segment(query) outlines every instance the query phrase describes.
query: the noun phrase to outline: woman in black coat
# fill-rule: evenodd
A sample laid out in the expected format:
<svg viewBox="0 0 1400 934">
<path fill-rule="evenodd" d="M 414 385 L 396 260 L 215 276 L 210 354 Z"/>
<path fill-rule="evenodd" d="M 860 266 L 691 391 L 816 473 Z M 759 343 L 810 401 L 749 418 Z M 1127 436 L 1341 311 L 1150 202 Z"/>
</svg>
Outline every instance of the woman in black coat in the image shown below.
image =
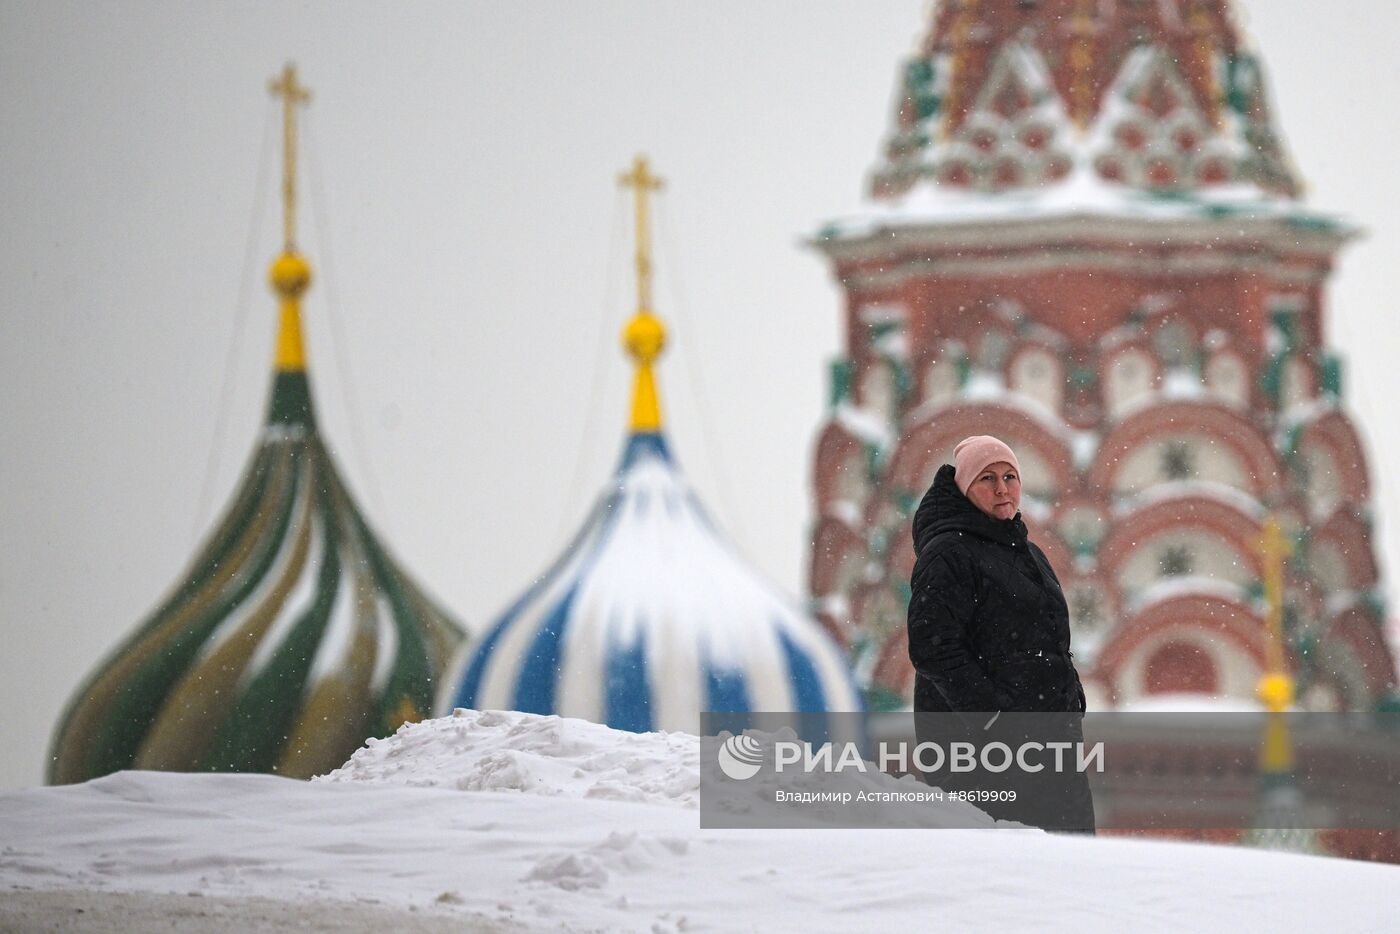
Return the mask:
<svg viewBox="0 0 1400 934">
<path fill-rule="evenodd" d="M 997 712 L 1076 714 L 1032 721 L 1037 729 L 1048 722 L 1056 730 L 1068 723 L 1077 734 L 1079 716 L 1085 709 L 1085 696 L 1071 656 L 1068 610 L 1059 581 L 1041 549 L 1030 541 L 1019 511 L 1021 486 L 1019 465 L 1011 448 L 992 436 L 976 436 L 964 440 L 955 448 L 955 464 L 941 466 L 914 516 L 913 533 L 917 559 L 912 576 L 908 621 L 909 653 L 916 672 L 915 713 L 982 713 L 978 726 Z M 1092 826 L 1092 804 L 1083 774 L 1067 780 L 1074 801 L 1065 826 Z"/>
</svg>

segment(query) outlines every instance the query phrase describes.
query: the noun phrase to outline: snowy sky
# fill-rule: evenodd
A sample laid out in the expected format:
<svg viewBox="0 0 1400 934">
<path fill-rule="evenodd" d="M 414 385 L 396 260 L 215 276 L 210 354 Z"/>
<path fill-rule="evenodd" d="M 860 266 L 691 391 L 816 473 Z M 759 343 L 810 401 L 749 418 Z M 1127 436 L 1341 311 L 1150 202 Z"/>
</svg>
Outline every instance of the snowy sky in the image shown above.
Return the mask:
<svg viewBox="0 0 1400 934">
<path fill-rule="evenodd" d="M 825 406 L 827 360 L 838 351 L 839 296 L 818 256 L 800 244 L 822 219 L 856 207 L 887 125 L 898 68 L 927 25 L 927 0 L 645 2 L 105 4 L 0 1 L 0 282 L 4 283 L 0 360 L 4 437 L 0 455 L 0 749 L 0 787 L 37 783 L 49 733 L 71 689 L 167 593 L 232 490 L 263 413 L 275 318 L 263 273 L 278 246 L 276 119 L 265 83 L 292 57 L 312 90 L 302 239 L 318 275 L 306 309 L 311 361 L 321 420 L 371 521 L 409 570 L 466 624 L 481 628 L 546 566 L 579 522 L 619 453 L 630 376 L 616 343 L 632 299 L 618 172 L 642 149 L 670 183 L 659 212 L 657 308 L 674 336 L 660 370 L 663 402 L 677 454 L 719 521 L 760 567 L 792 593 L 804 586 L 811 449 Z M 1331 293 L 1328 337 L 1347 359 L 1347 399 L 1368 443 L 1385 553 L 1400 559 L 1400 431 L 1389 408 L 1400 393 L 1390 275 L 1400 253 L 1400 177 L 1393 168 L 1400 122 L 1389 100 L 1400 70 L 1389 44 L 1400 29 L 1400 5 L 1353 0 L 1342 17 L 1298 0 L 1253 0 L 1241 15 L 1264 54 L 1276 113 L 1314 205 L 1358 221 L 1369 235 L 1343 252 Z M 226 376 L 233 380 L 221 429 L 217 417 Z"/>
</svg>

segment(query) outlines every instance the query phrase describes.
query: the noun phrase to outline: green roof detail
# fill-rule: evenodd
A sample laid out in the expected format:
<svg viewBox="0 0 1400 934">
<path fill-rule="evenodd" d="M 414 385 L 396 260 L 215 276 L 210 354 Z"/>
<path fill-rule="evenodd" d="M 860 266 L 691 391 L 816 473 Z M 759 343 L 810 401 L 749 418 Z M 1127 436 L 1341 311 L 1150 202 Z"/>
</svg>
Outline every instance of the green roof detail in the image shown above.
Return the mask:
<svg viewBox="0 0 1400 934">
<path fill-rule="evenodd" d="M 77 692 L 56 729 L 48 773 L 50 783 L 78 782 L 128 768 L 186 771 L 260 771 L 305 778 L 340 766 L 368 737 L 388 735 L 406 720 L 430 714 L 437 682 L 465 634 L 394 563 L 357 508 L 315 426 L 309 380 L 306 372 L 280 370 L 274 374 L 265 427 L 233 501 L 170 595 L 98 668 Z"/>
</svg>

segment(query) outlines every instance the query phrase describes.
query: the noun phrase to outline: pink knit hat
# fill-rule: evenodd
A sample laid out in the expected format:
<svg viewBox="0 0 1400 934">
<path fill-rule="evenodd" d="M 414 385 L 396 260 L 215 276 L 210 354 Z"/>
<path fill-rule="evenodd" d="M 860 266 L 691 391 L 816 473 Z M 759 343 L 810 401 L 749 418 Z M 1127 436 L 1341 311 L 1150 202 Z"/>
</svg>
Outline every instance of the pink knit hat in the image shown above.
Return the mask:
<svg viewBox="0 0 1400 934">
<path fill-rule="evenodd" d="M 987 435 L 969 437 L 958 443 L 954 450 L 955 474 L 955 482 L 965 496 L 970 485 L 985 468 L 994 463 L 1003 462 L 1011 464 L 1019 476 L 1021 471 L 1016 457 L 1008 445 L 997 438 Z"/>
</svg>

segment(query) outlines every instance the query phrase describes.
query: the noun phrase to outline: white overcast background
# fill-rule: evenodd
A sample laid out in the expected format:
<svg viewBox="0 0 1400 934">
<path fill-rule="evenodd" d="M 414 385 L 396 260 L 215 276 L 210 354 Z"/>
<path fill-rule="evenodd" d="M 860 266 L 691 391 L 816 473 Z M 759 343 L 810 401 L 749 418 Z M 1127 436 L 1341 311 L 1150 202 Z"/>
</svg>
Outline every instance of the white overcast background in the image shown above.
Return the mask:
<svg viewBox="0 0 1400 934">
<path fill-rule="evenodd" d="M 631 373 L 616 340 L 632 304 L 626 209 L 614 179 L 643 150 L 669 183 L 659 208 L 657 311 L 673 330 L 659 373 L 666 424 L 683 467 L 741 551 L 792 594 L 805 587 L 812 445 L 824 415 L 828 361 L 839 352 L 841 299 L 820 257 L 801 243 L 826 218 L 856 208 L 886 131 L 901 63 L 928 27 L 927 0 L 451 3 L 69 3 L 0 1 L 0 413 L 0 786 L 37 784 L 52 726 L 77 683 L 173 586 L 243 470 L 265 405 L 276 313 L 264 270 L 279 248 L 277 121 L 266 83 L 292 58 L 314 95 L 307 119 L 301 240 L 317 274 L 305 315 L 318 417 L 369 520 L 407 569 L 463 623 L 478 632 L 560 552 L 614 465 L 625 426 Z M 1315 208 L 1351 218 L 1368 234 L 1344 251 L 1331 285 L 1327 338 L 1346 358 L 1346 399 L 1368 445 L 1383 557 L 1400 559 L 1400 444 L 1395 273 L 1400 261 L 1400 173 L 1396 173 L 1399 5 L 1379 0 L 1324 6 L 1293 0 L 1235 2 L 1247 33 L 1263 52 L 1275 113 Z M 222 429 L 216 424 L 226 376 L 233 380 Z"/>
</svg>

